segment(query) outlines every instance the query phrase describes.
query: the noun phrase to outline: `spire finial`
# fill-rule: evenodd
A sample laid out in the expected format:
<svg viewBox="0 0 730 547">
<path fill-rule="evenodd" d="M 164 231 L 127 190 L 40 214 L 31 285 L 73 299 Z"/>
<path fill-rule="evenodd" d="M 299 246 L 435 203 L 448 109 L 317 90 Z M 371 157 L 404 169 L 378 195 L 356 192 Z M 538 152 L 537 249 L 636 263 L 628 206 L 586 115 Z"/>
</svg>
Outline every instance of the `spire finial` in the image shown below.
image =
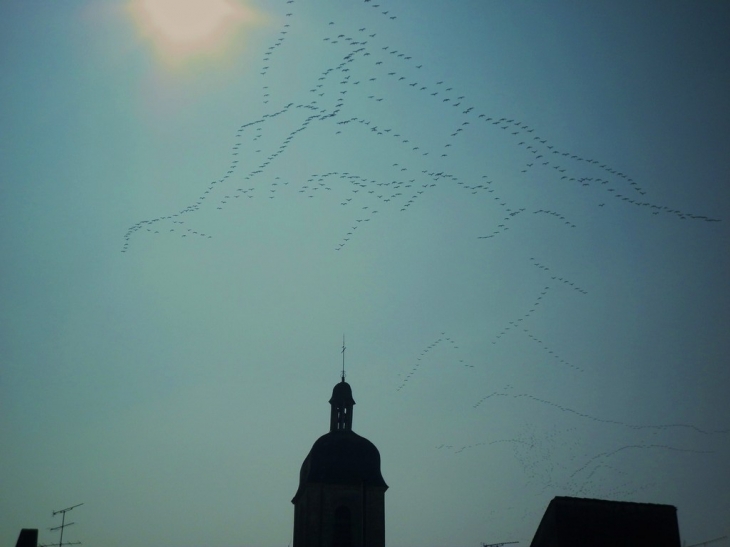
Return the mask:
<svg viewBox="0 0 730 547">
<path fill-rule="evenodd" d="M 343 332 L 343 343 L 341 352 L 342 354 L 342 366 L 341 381 L 344 382 L 345 380 L 345 352 L 346 348 L 345 343 L 345 336 Z"/>
</svg>

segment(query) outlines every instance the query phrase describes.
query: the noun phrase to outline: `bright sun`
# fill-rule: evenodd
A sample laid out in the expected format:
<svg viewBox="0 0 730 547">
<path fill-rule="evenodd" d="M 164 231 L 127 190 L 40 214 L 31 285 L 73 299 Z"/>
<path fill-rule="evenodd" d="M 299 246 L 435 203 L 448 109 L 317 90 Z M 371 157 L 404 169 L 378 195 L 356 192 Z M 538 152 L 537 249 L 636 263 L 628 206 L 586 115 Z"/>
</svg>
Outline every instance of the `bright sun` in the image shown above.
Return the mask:
<svg viewBox="0 0 730 547">
<path fill-rule="evenodd" d="M 130 0 L 129 8 L 133 18 L 143 36 L 152 42 L 158 54 L 166 60 L 174 63 L 178 63 L 190 58 L 202 55 L 222 54 L 238 28 L 245 23 L 252 23 L 256 18 L 253 11 L 245 8 L 233 0 Z"/>
</svg>

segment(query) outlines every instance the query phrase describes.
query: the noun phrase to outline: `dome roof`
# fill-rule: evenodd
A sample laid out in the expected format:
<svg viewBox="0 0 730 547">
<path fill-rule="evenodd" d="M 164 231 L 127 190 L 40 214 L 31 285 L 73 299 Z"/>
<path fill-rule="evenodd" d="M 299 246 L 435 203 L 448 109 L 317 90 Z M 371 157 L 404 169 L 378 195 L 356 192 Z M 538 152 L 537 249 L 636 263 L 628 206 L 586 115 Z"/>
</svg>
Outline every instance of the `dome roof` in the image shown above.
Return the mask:
<svg viewBox="0 0 730 547">
<path fill-rule="evenodd" d="M 355 403 L 354 399 L 353 399 L 351 386 L 346 382 L 345 382 L 343 377 L 342 381 L 338 383 L 334 386 L 331 399 L 329 401 L 330 404 L 345 404 L 354 405 Z"/>
<path fill-rule="evenodd" d="M 299 497 L 307 483 L 316 483 L 358 485 L 364 483 L 371 487 L 376 486 L 387 487 L 380 470 L 380 453 L 373 443 L 350 430 L 336 430 L 322 436 L 316 441 L 302 465 L 300 473 L 300 484 L 293 501 Z M 344 384 L 349 389 L 350 385 Z"/>
</svg>

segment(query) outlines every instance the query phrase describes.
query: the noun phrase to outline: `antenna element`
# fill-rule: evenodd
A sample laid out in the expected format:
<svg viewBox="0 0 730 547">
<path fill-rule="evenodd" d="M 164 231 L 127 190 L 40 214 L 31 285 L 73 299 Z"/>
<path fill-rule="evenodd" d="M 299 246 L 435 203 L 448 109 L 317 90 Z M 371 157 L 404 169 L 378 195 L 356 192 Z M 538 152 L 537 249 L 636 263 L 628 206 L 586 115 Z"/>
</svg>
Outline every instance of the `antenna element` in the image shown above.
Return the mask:
<svg viewBox="0 0 730 547">
<path fill-rule="evenodd" d="M 341 379 L 343 383 L 345 380 L 345 352 L 346 348 L 345 343 L 345 336 L 343 333 L 343 343 L 341 352 L 342 354 L 342 368 Z"/>
<path fill-rule="evenodd" d="M 58 547 L 62 547 L 66 545 L 79 545 L 82 543 L 77 541 L 73 542 L 64 542 L 63 537 L 64 529 L 69 526 L 75 524 L 74 522 L 66 523 L 65 518 L 66 513 L 77 507 L 78 507 L 84 504 L 82 503 L 76 505 L 52 512 L 53 516 L 55 516 L 60 513 L 62 516 L 62 525 L 48 529 L 52 531 L 60 530 L 60 538 L 58 544 L 52 544 Z"/>
</svg>

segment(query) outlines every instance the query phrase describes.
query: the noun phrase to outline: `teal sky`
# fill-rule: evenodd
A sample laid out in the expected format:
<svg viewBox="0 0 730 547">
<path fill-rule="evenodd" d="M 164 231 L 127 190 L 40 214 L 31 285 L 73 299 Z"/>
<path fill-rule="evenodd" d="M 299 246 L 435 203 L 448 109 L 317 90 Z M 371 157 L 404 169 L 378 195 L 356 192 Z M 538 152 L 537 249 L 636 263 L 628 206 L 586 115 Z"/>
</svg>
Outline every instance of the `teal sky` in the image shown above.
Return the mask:
<svg viewBox="0 0 730 547">
<path fill-rule="evenodd" d="M 681 536 L 687 545 L 730 534 L 730 228 L 730 3 L 705 1 L 634 2 L 341 0 L 233 2 L 245 16 L 229 18 L 227 39 L 181 56 L 166 48 L 162 30 L 139 24 L 124 1 L 1 1 L 0 5 L 0 543 L 12 546 L 21 527 L 39 528 L 41 543 L 58 542 L 51 511 L 79 503 L 63 540 L 112 547 L 286 546 L 292 541 L 293 505 L 300 466 L 316 438 L 328 431 L 330 390 L 340 377 L 342 334 L 346 334 L 346 369 L 355 399 L 353 429 L 379 447 L 386 483 L 386 540 L 391 547 L 471 546 L 507 540 L 528 546 L 550 498 L 561 495 L 672 504 L 678 508 Z"/>
</svg>

